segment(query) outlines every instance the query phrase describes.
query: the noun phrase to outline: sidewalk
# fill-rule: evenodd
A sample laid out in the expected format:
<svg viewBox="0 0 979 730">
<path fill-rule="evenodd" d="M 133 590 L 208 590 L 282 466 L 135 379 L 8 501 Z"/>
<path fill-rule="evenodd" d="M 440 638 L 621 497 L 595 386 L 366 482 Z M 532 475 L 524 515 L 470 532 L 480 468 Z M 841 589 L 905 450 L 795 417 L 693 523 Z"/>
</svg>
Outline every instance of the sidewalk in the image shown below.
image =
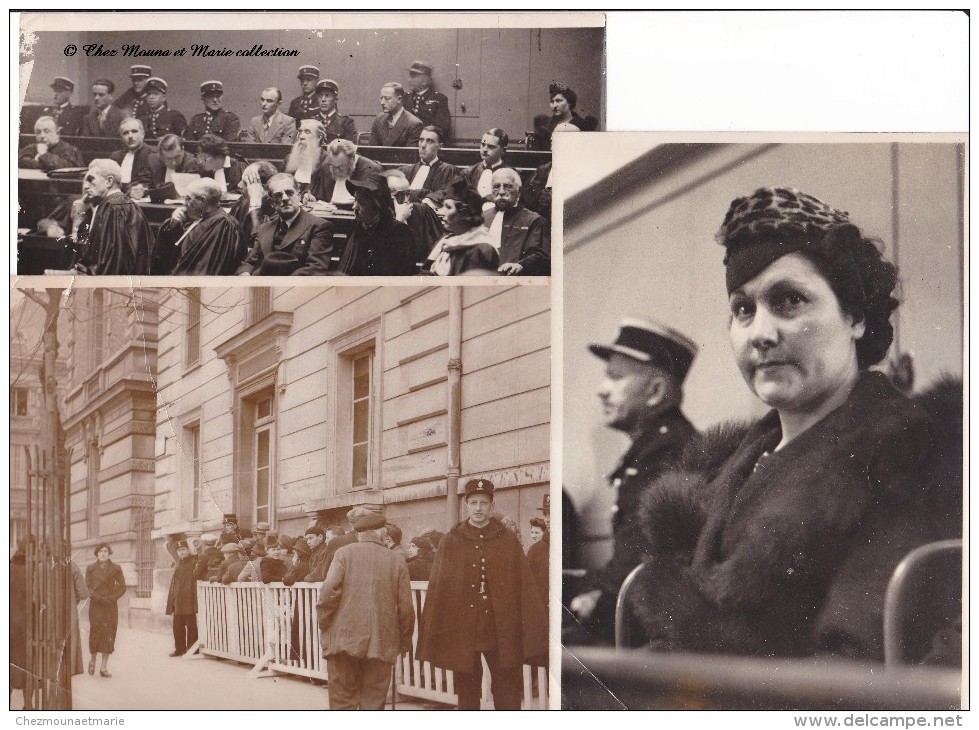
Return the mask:
<svg viewBox="0 0 979 730">
<path fill-rule="evenodd" d="M 131 710 L 329 710 L 328 689 L 307 679 L 285 675 L 255 679 L 248 679 L 249 665 L 215 658 L 169 658 L 172 648 L 172 635 L 119 627 L 115 652 L 109 659 L 110 678 L 99 677 L 97 665 L 95 675 L 77 675 L 72 678 L 74 710 L 87 711 Z M 452 709 L 447 706 L 416 699 L 398 697 L 397 710 Z M 87 627 L 83 627 L 82 635 L 86 671 L 88 666 Z"/>
</svg>

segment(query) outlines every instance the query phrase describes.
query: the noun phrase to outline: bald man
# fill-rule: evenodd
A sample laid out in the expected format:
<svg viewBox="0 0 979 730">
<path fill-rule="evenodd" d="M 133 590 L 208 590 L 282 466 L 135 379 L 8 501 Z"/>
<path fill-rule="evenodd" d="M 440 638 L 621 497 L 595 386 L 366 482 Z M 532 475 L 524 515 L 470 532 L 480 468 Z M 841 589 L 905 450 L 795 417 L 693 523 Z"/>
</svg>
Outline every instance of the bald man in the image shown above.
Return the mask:
<svg viewBox="0 0 979 730">
<path fill-rule="evenodd" d="M 160 274 L 173 263 L 170 273 L 174 275 L 229 275 L 234 273 L 246 254 L 237 222 L 220 207 L 222 187 L 212 179 L 202 178 L 188 185 L 185 207 L 178 208 L 160 230 L 158 244 Z"/>
<path fill-rule="evenodd" d="M 22 148 L 18 154 L 18 166 L 22 168 L 39 169 L 46 171 L 61 168 L 83 166 L 82 157 L 78 149 L 60 139 L 60 131 L 53 116 L 42 116 L 37 119 L 34 126 L 36 143 Z"/>
</svg>

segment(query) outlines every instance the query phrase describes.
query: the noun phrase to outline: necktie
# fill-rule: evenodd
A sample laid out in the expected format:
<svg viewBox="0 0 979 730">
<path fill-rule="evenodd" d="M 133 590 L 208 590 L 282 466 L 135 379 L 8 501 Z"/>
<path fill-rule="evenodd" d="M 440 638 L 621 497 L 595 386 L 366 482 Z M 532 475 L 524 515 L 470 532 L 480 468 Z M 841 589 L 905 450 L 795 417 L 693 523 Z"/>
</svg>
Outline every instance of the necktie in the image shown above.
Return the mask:
<svg viewBox="0 0 979 730">
<path fill-rule="evenodd" d="M 290 224 L 284 220 L 280 220 L 273 238 L 273 250 L 279 247 L 287 232 Z"/>
</svg>

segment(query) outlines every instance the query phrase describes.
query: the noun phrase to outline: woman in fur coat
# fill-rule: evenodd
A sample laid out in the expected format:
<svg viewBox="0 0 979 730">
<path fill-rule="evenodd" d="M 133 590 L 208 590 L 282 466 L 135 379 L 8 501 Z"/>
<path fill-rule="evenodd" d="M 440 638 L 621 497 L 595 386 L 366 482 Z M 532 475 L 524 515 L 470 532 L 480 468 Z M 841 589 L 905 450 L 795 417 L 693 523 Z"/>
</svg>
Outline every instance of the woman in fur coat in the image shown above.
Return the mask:
<svg viewBox="0 0 979 730">
<path fill-rule="evenodd" d="M 894 335 L 889 318 L 895 307 L 896 270 L 850 220 L 848 214 L 796 190 L 765 188 L 732 203 L 719 234 L 725 256 L 732 347 L 741 373 L 756 396 L 773 410 L 751 426 L 722 428 L 693 441 L 678 469 L 662 477 L 646 491 L 641 514 L 653 557 L 646 562 L 627 605 L 634 643 L 656 650 L 790 657 L 826 653 L 873 661 L 883 660 L 883 599 L 890 576 L 904 555 L 924 543 L 961 535 L 961 433 L 961 393 L 954 388 L 912 400 L 899 393 L 883 374 L 867 370 L 884 358 Z"/>
</svg>

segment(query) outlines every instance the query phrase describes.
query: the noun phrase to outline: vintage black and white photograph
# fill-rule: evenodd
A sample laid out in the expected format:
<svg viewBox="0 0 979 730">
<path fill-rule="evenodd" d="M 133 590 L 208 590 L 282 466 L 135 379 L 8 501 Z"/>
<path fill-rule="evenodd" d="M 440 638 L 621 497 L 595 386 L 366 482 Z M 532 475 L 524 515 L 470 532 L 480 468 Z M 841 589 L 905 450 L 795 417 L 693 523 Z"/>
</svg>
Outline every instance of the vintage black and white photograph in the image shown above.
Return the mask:
<svg viewBox="0 0 979 730">
<path fill-rule="evenodd" d="M 555 145 L 563 178 L 556 191 L 564 214 L 564 297 L 562 509 L 562 707 L 573 709 L 958 709 L 962 680 L 963 424 L 965 228 L 964 199 L 967 148 L 964 136 L 610 135 L 561 138 Z"/>
<path fill-rule="evenodd" d="M 317 15 L 26 13 L 20 16 L 20 137 L 18 147 L 18 247 L 12 272 L 24 275 L 68 272 L 79 275 L 328 275 L 375 276 L 438 275 L 550 276 L 551 138 L 558 132 L 600 131 L 605 116 L 603 14 L 447 15 Z"/>
<path fill-rule="evenodd" d="M 12 290 L 10 389 L 10 622 L 11 710 L 99 710 L 547 709 L 558 684 L 548 658 L 551 399 L 550 286 L 538 285 L 136 288 L 71 286 Z"/>
</svg>

